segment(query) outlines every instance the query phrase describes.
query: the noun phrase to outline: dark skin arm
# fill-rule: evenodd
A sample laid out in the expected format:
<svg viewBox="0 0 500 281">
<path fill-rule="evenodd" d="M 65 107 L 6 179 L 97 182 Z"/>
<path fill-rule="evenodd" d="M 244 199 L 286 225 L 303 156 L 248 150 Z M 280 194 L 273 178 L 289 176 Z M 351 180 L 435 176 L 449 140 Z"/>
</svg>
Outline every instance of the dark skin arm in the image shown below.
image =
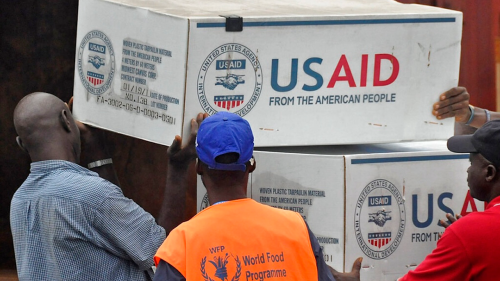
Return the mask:
<svg viewBox="0 0 500 281">
<path fill-rule="evenodd" d="M 185 217 L 186 199 L 186 192 L 189 177 L 195 177 L 195 171 L 194 166 L 197 155 L 195 145 L 196 137 L 199 126 L 204 119 L 209 115 L 199 113 L 195 119 L 191 119 L 191 129 L 189 139 L 184 147 L 181 146 L 182 140 L 181 136 L 176 136 L 172 144 L 167 151 L 168 158 L 167 179 L 163 200 L 159 215 L 157 220 L 158 224 L 164 227 L 167 235 L 177 226 L 184 221 Z"/>
<path fill-rule="evenodd" d="M 362 257 L 358 257 L 354 262 L 350 273 L 342 273 L 337 271 L 331 267 L 329 265 L 329 268 L 336 281 L 360 281 L 360 272 L 362 261 Z"/>
</svg>

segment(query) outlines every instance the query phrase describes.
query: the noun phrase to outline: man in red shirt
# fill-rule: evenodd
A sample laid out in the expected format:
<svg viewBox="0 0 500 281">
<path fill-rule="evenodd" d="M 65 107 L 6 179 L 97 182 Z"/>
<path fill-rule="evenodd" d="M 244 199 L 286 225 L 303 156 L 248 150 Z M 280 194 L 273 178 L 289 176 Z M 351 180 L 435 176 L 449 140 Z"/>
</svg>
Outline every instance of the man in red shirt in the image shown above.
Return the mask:
<svg viewBox="0 0 500 281">
<path fill-rule="evenodd" d="M 439 241 L 435 250 L 414 270 L 410 271 L 398 281 L 433 280 L 447 281 L 465 280 L 484 281 L 499 280 L 497 262 L 500 245 L 500 240 L 498 236 L 500 232 L 500 120 L 495 120 L 487 123 L 480 128 L 472 135 L 463 135 L 451 137 L 448 141 L 448 149 L 453 152 L 462 153 L 470 153 L 470 166 L 467 171 L 468 175 L 467 179 L 472 197 L 488 203 L 485 211 L 472 213 L 456 221 L 448 227 Z"/>
</svg>

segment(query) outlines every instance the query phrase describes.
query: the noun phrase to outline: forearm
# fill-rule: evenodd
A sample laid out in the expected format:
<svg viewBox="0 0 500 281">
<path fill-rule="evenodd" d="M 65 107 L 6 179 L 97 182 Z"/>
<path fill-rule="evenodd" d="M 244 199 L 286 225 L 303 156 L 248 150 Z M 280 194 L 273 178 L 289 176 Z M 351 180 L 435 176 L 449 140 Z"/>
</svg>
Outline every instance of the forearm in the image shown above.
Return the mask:
<svg viewBox="0 0 500 281">
<path fill-rule="evenodd" d="M 166 184 L 161 207 L 157 222 L 165 229 L 167 236 L 168 233 L 185 220 L 186 208 L 186 194 L 190 183 L 194 181 L 189 179 L 195 179 L 196 175 L 194 167 L 194 160 L 189 164 L 176 165 L 170 162 L 168 166 Z"/>
</svg>

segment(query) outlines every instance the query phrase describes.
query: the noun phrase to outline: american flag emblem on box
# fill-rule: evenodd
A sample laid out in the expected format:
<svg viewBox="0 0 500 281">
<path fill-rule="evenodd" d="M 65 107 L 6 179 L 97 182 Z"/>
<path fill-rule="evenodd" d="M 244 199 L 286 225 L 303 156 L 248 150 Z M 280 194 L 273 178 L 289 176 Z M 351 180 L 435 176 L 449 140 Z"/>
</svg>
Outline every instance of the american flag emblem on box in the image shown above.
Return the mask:
<svg viewBox="0 0 500 281">
<path fill-rule="evenodd" d="M 214 101 L 215 105 L 221 108 L 223 108 L 227 110 L 237 107 L 243 103 L 244 101 L 244 95 L 227 95 L 223 96 L 216 96 L 214 97 Z"/>
<path fill-rule="evenodd" d="M 376 247 L 380 248 L 388 244 L 391 240 L 391 232 L 381 232 L 379 233 L 368 233 L 368 240 L 370 244 Z"/>
<path fill-rule="evenodd" d="M 95 86 L 102 84 L 104 80 L 104 75 L 97 73 L 89 71 L 87 71 L 87 80 Z"/>
</svg>

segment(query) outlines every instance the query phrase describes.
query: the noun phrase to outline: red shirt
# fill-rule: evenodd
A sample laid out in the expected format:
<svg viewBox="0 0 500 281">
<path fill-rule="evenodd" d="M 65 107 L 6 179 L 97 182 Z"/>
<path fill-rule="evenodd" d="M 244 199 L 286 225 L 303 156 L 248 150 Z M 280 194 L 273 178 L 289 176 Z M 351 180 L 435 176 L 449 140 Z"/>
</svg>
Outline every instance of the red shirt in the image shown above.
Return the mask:
<svg viewBox="0 0 500 281">
<path fill-rule="evenodd" d="M 485 212 L 474 212 L 458 220 L 448 227 L 441 238 L 437 243 L 437 247 L 424 260 L 415 270 L 410 271 L 398 281 L 431 280 L 438 280 L 442 281 L 449 280 L 464 280 L 485 281 L 500 280 L 500 270 L 498 261 L 500 256 L 500 196 L 490 202 L 487 206 Z"/>
</svg>

